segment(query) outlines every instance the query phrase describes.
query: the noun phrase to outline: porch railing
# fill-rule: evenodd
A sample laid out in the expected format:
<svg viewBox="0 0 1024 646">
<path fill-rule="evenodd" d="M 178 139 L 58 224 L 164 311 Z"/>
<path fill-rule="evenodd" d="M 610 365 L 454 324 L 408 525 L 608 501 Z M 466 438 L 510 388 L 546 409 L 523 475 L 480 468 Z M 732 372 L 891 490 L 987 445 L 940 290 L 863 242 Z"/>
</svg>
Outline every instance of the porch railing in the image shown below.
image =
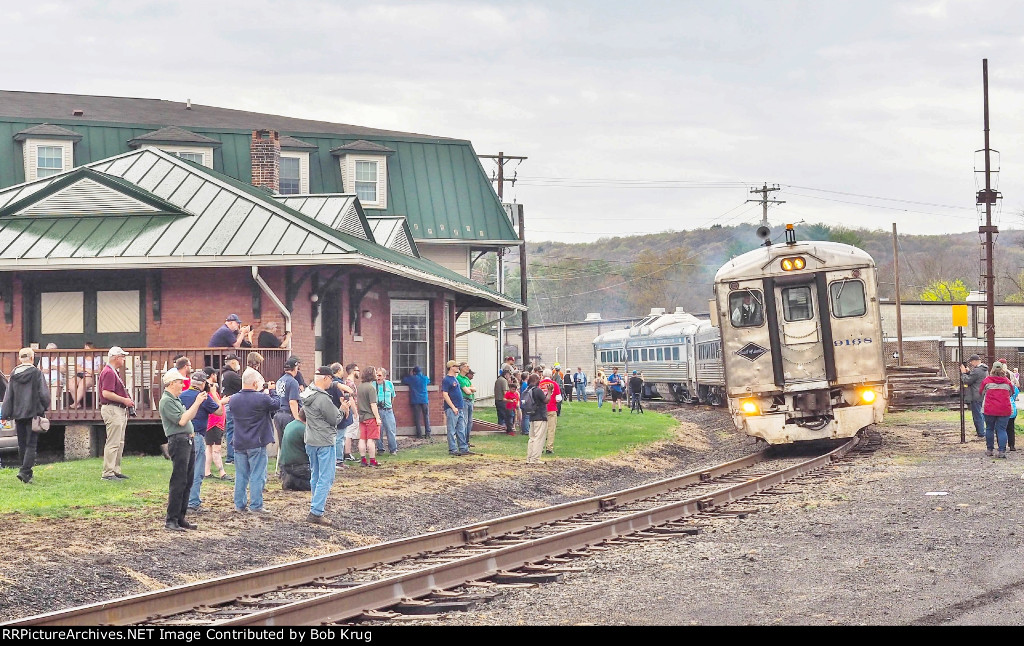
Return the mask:
<svg viewBox="0 0 1024 646">
<path fill-rule="evenodd" d="M 96 378 L 106 363 L 107 349 L 77 349 L 35 350 L 36 364 L 43 372 L 51 391 L 51 406 L 47 416 L 54 422 L 97 422 L 102 420 Z M 194 371 L 208 366 L 218 370 L 224 366 L 225 357 L 234 354 L 238 355 L 243 371 L 249 349 L 201 348 L 124 348 L 128 354 L 121 376 L 129 393 L 135 401 L 137 416 L 134 420 L 151 422 L 159 419 L 157 407 L 163 388 L 161 381 L 165 371 L 174 365 L 174 356 L 183 355 L 190 359 Z M 283 373 L 283 366 L 291 351 L 286 349 L 255 349 L 265 358 L 260 370 L 268 380 L 274 380 Z M 18 350 L 0 350 L 0 371 L 6 379 L 18 364 Z M 77 399 L 83 400 L 76 406 Z"/>
</svg>

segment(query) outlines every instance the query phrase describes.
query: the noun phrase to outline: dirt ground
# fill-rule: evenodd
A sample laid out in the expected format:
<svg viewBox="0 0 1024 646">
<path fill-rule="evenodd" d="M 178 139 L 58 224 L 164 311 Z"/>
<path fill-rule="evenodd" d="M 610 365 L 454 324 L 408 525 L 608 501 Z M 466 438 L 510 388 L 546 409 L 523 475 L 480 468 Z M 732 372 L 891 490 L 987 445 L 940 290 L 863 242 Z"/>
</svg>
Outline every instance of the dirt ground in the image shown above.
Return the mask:
<svg viewBox="0 0 1024 646">
<path fill-rule="evenodd" d="M 1022 623 L 1024 578 L 1014 565 L 1024 559 L 1024 535 L 1016 505 L 1024 491 L 1024 449 L 1004 461 L 984 457 L 984 443 L 959 444 L 959 425 L 921 420 L 881 428 L 883 445 L 868 458 L 841 463 L 831 478 L 744 520 L 716 521 L 698 536 L 613 550 L 577 563 L 585 571 L 568 575 L 564 583 L 504 593 L 480 611 L 444 617 L 442 624 L 855 624 Z M 266 504 L 274 513 L 268 519 L 232 514 L 229 487 L 221 497 L 204 495 L 211 510 L 199 517 L 200 531 L 180 534 L 162 531 L 162 508 L 117 519 L 34 520 L 14 515 L 0 518 L 4 541 L 0 563 L 0 620 L 18 617 L 443 528 L 623 488 L 738 457 L 758 447 L 734 431 L 725 413 L 705 408 L 685 408 L 675 438 L 614 459 L 560 460 L 543 467 L 528 467 L 521 461 L 477 457 L 432 468 L 416 463 L 373 470 L 354 468 L 338 473 L 327 512 L 340 523 L 334 529 L 314 528 L 301 522 L 308 510 L 308 494 L 286 493 L 271 485 Z"/>
<path fill-rule="evenodd" d="M 598 460 L 559 459 L 538 467 L 527 467 L 524 460 L 472 456 L 438 464 L 401 462 L 374 469 L 351 467 L 338 472 L 328 503 L 327 514 L 335 523 L 335 528 L 312 527 L 304 522 L 309 506 L 309 492 L 284 492 L 272 477 L 265 495 L 266 506 L 272 513 L 266 518 L 233 513 L 232 488 L 216 482 L 204 487 L 204 513 L 189 518 L 201 526 L 196 532 L 176 533 L 163 530 L 163 506 L 125 514 L 117 518 L 40 519 L 16 514 L 0 516 L 0 532 L 5 537 L 0 553 L 0 620 L 45 612 L 397 538 L 451 527 L 631 486 L 663 477 L 696 464 L 711 464 L 755 450 L 754 443 L 735 434 L 728 419 L 715 410 L 695 409 L 671 440 L 654 444 L 628 455 Z"/>
</svg>

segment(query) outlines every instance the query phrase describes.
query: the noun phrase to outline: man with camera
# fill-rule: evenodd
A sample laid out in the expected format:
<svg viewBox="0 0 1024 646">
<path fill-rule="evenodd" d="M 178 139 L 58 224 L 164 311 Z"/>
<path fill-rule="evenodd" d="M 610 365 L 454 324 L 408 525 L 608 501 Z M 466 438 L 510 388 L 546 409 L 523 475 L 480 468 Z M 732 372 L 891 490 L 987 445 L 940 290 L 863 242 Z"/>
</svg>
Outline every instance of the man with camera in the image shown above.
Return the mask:
<svg viewBox="0 0 1024 646">
<path fill-rule="evenodd" d="M 981 383 L 988 375 L 988 366 L 983 363 L 979 355 L 973 354 L 966 364 L 962 363 L 960 368 L 962 375 L 962 382 L 966 389 L 965 400 L 970 406 L 974 423 L 978 437 L 985 437 L 985 422 L 982 407 L 985 399 L 981 391 Z"/>
<path fill-rule="evenodd" d="M 201 404 L 192 420 L 194 432 L 196 436 L 193 448 L 195 455 L 195 465 L 203 465 L 195 468 L 188 501 L 188 511 L 198 514 L 201 503 L 201 487 L 205 472 L 206 450 L 205 439 L 210 415 L 224 415 L 224 404 L 216 401 L 209 395 L 211 388 L 208 374 L 203 370 L 198 370 L 192 373 L 189 388 L 179 395 L 179 399 L 186 408 L 190 408 L 202 395 Z M 226 397 L 223 401 L 229 401 Z"/>
<path fill-rule="evenodd" d="M 236 512 L 268 513 L 263 504 L 263 491 L 267 476 L 267 446 L 275 441 L 271 418 L 278 410 L 280 402 L 273 383 L 267 383 L 256 369 L 249 367 L 242 374 L 242 390 L 231 398 L 230 407 L 234 421 L 235 482 L 234 503 Z"/>
<path fill-rule="evenodd" d="M 252 347 L 252 331 L 251 326 L 247 325 L 243 326 L 240 317 L 236 314 L 230 314 L 226 319 L 223 325 L 214 332 L 208 344 L 208 347 L 215 348 L 227 348 Z"/>
<path fill-rule="evenodd" d="M 106 429 L 106 441 L 104 446 L 102 479 L 109 481 L 121 481 L 129 478 L 121 473 L 121 462 L 125 440 L 125 434 L 129 413 L 134 413 L 134 404 L 118 371 L 124 368 L 126 352 L 122 348 L 115 346 L 108 351 L 107 363 L 100 373 L 98 383 L 100 395 L 101 413 Z"/>
</svg>

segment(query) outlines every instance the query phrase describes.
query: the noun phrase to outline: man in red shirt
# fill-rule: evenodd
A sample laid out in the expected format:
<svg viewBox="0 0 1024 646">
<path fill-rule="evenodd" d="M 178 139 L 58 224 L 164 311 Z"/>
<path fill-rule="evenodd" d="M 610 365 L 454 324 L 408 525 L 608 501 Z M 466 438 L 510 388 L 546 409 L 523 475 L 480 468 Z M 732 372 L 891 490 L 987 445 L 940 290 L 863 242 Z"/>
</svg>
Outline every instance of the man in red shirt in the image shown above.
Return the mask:
<svg viewBox="0 0 1024 646">
<path fill-rule="evenodd" d="M 123 452 L 129 409 L 135 406 L 117 370 L 124 368 L 126 352 L 122 348 L 115 346 L 108 351 L 108 359 L 98 378 L 98 389 L 100 393 L 101 414 L 106 427 L 106 440 L 104 451 L 102 479 L 109 481 L 121 481 L 129 478 L 121 473 L 121 460 Z"/>
<path fill-rule="evenodd" d="M 552 371 L 546 368 L 543 372 L 544 377 L 540 382 L 538 386 L 548 394 L 549 398 L 547 405 L 547 431 L 546 446 L 544 452 L 546 454 L 553 454 L 553 448 L 555 432 L 557 424 L 557 416 L 558 406 L 562 399 L 561 387 L 557 380 L 552 379 Z"/>
</svg>

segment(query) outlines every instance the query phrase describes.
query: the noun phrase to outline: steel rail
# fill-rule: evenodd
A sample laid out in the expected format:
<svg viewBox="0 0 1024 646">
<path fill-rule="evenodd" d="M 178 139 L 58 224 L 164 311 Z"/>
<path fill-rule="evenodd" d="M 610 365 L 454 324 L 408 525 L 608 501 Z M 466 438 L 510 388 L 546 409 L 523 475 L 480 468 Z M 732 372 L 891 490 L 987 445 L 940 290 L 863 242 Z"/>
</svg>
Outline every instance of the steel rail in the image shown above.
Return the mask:
<svg viewBox="0 0 1024 646">
<path fill-rule="evenodd" d="M 855 437 L 842 446 L 824 455 L 761 477 L 682 501 L 675 501 L 649 509 L 542 537 L 405 574 L 386 578 L 308 599 L 234 618 L 215 622 L 217 626 L 248 625 L 271 626 L 317 624 L 342 621 L 362 615 L 367 611 L 388 607 L 405 599 L 425 596 L 437 588 L 446 589 L 549 558 L 605 540 L 640 531 L 750 496 L 821 468 L 839 459 L 858 444 L 859 438 Z"/>
<path fill-rule="evenodd" d="M 596 512 L 618 505 L 626 504 L 668 491 L 715 478 L 737 470 L 747 468 L 766 459 L 766 450 L 739 459 L 620 491 L 458 527 L 263 568 L 53 612 L 44 613 L 1 623 L 5 626 L 54 625 L 117 625 L 141 623 L 154 618 L 189 611 L 200 606 L 212 606 L 232 601 L 246 595 L 252 596 L 311 581 L 316 578 L 337 576 L 351 571 L 397 561 L 417 554 L 440 551 L 549 523 L 571 516 Z"/>
</svg>

